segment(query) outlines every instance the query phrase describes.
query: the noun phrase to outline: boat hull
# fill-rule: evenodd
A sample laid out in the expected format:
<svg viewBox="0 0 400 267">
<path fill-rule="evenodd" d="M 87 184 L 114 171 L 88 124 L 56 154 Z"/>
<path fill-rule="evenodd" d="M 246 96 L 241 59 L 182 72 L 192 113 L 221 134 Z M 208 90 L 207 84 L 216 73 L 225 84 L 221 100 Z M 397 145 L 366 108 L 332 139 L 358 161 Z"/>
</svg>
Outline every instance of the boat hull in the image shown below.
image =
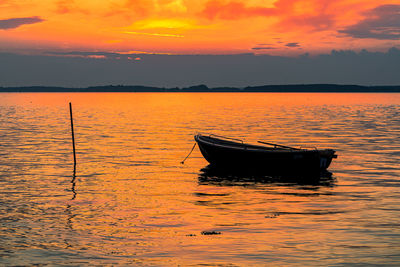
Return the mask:
<svg viewBox="0 0 400 267">
<path fill-rule="evenodd" d="M 330 149 L 324 150 L 308 150 L 274 149 L 258 146 L 243 144 L 200 135 L 196 135 L 195 139 L 203 156 L 211 165 L 234 169 L 260 170 L 274 172 L 283 172 L 287 173 L 294 172 L 318 172 L 326 170 L 330 164 L 334 155 L 335 151 Z"/>
</svg>

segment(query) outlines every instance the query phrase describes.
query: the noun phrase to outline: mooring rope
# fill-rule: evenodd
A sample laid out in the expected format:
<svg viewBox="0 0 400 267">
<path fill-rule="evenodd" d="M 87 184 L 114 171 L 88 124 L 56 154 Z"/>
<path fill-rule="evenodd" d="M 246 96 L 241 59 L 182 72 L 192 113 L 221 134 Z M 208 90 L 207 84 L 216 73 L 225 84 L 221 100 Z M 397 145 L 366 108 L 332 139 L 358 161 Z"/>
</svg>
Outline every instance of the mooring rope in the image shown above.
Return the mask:
<svg viewBox="0 0 400 267">
<path fill-rule="evenodd" d="M 191 154 L 195 147 L 197 143 L 195 142 L 191 150 L 184 160 L 180 163 L 183 164 L 184 164 L 184 163 L 186 160 Z"/>
</svg>

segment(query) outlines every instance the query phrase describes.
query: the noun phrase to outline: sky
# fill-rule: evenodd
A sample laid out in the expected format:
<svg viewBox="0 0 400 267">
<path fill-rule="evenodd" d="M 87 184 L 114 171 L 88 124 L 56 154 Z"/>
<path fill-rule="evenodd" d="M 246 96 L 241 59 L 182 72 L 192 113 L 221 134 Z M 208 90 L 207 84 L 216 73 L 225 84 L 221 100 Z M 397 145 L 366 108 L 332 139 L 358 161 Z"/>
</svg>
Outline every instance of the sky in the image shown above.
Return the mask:
<svg viewBox="0 0 400 267">
<path fill-rule="evenodd" d="M 145 55 L 158 55 L 159 62 L 171 62 L 171 56 L 186 55 L 198 55 L 199 57 L 184 58 L 189 67 L 191 59 L 194 65 L 201 56 L 215 55 L 214 60 L 225 60 L 220 55 L 238 56 L 244 54 L 254 55 L 255 65 L 262 58 L 271 62 L 271 58 L 282 59 L 280 68 L 285 68 L 284 61 L 291 64 L 294 57 L 300 62 L 302 57 L 306 56 L 318 61 L 324 54 L 334 58 L 334 51 L 350 52 L 358 54 L 357 60 L 363 61 L 362 56 L 377 53 L 389 55 L 391 49 L 400 49 L 400 4 L 398 0 L 230 0 L 42 0 L 0 0 L 0 54 L 12 54 L 18 57 L 0 62 L 0 68 L 19 60 L 19 56 L 24 55 L 27 61 L 35 59 L 34 56 L 65 58 L 67 63 L 71 57 L 93 59 L 94 63 L 100 59 L 107 60 L 108 65 L 103 61 L 99 65 L 110 66 L 120 59 L 129 59 L 133 61 L 148 59 Z M 377 68 L 384 82 L 388 84 L 399 83 L 395 72 L 393 77 L 388 77 L 381 69 Z M 18 84 L 17 80 L 13 81 L 13 76 L 0 81 L 0 86 Z M 275 81 L 281 83 L 292 83 L 301 81 L 293 76 Z M 50 64 L 41 67 L 44 72 L 56 68 Z M 354 83 L 369 83 L 374 81 L 354 79 Z M 325 79 L 339 83 L 349 79 Z M 257 79 L 257 81 L 267 83 L 274 79 Z M 151 80 L 146 81 L 141 80 L 137 82 L 150 84 Z M 131 83 L 136 81 L 125 79 L 120 80 Z M 36 81 L 45 85 L 50 81 Z M 230 80 L 221 80 L 219 84 L 226 83 Z M 34 81 L 26 79 L 27 84 Z M 202 83 L 208 83 L 207 77 Z M 390 61 L 390 57 L 383 57 Z M 399 67 L 395 64 L 391 67 Z"/>
</svg>

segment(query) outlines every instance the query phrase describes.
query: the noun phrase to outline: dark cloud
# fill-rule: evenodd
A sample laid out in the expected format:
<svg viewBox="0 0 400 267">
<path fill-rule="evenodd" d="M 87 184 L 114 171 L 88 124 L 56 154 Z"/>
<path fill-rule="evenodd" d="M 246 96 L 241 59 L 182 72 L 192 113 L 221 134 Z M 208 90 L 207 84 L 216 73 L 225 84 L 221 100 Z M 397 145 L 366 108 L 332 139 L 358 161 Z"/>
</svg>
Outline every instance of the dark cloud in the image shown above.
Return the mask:
<svg viewBox="0 0 400 267">
<path fill-rule="evenodd" d="M 349 26 L 342 30 L 337 31 L 343 33 L 354 38 L 368 38 L 384 40 L 400 40 L 400 5 L 381 5 L 365 13 L 366 18 L 354 25 Z"/>
<path fill-rule="evenodd" d="M 90 52 L 80 51 L 62 52 L 57 52 L 49 51 L 51 52 L 47 52 L 46 54 L 54 56 L 76 57 L 84 57 L 99 56 L 103 56 L 109 58 L 114 58 L 121 55 L 116 53 L 106 52 Z"/>
<path fill-rule="evenodd" d="M 0 29 L 4 30 L 13 29 L 21 26 L 27 24 L 31 24 L 38 23 L 44 21 L 44 20 L 39 17 L 35 16 L 33 17 L 17 18 L 13 18 L 4 20 L 0 20 Z"/>
<path fill-rule="evenodd" d="M 300 47 L 299 43 L 295 42 L 291 42 L 293 43 L 288 43 L 284 46 L 291 47 Z"/>
<path fill-rule="evenodd" d="M 81 58 L 108 59 L 112 60 L 121 59 L 126 59 L 131 60 L 143 55 L 144 54 L 150 54 L 148 53 L 134 53 L 106 52 L 97 52 L 77 51 L 61 52 L 51 51 L 44 53 L 49 56 L 64 57 L 77 58 Z"/>
<path fill-rule="evenodd" d="M 242 87 L 269 84 L 306 84 L 325 83 L 371 85 L 400 85 L 400 49 L 393 48 L 386 52 L 371 52 L 364 50 L 360 52 L 350 51 L 332 51 L 331 53 L 314 56 L 303 55 L 296 57 L 247 54 L 235 55 L 147 55 L 121 55 L 117 53 L 97 52 L 85 52 L 55 53 L 51 56 L 34 56 L 0 53 L 0 86 L 29 86 L 36 85 L 78 87 L 113 84 L 157 86 L 161 87 L 190 86 L 196 84 L 206 84 L 211 87 L 227 86 L 236 87 Z M 142 60 L 135 60 L 138 56 Z"/>
<path fill-rule="evenodd" d="M 266 46 L 259 46 L 251 48 L 253 50 L 267 50 L 276 49 L 276 47 Z"/>
</svg>

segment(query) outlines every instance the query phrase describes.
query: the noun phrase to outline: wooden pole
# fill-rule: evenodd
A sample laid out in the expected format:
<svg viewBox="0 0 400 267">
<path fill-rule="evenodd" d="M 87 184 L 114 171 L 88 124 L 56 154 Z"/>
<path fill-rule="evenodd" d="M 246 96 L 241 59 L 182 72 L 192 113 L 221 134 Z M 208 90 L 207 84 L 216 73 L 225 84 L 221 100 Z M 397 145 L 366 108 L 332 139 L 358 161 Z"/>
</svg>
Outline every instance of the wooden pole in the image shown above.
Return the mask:
<svg viewBox="0 0 400 267">
<path fill-rule="evenodd" d="M 69 104 L 70 112 L 71 128 L 72 138 L 73 150 L 74 164 L 74 168 L 76 165 L 76 156 L 75 145 L 74 130 L 73 123 L 72 108 L 71 101 Z"/>
</svg>

